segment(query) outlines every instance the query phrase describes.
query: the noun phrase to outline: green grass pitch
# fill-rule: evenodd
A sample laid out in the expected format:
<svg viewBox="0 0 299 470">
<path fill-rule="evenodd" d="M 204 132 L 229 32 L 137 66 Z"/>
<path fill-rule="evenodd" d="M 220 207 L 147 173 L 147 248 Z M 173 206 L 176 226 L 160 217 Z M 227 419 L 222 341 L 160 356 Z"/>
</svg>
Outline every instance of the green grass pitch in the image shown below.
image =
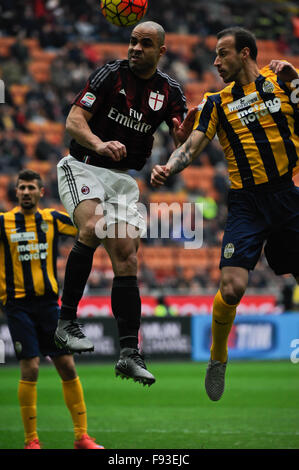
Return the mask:
<svg viewBox="0 0 299 470">
<path fill-rule="evenodd" d="M 231 362 L 228 367 L 225 393 L 219 402 L 211 402 L 205 394 L 204 381 L 206 363 L 151 363 L 149 367 L 158 380 L 151 388 L 115 377 L 113 364 L 88 365 L 80 363 L 77 368 L 84 390 L 88 416 L 89 434 L 108 449 L 299 449 L 299 365 L 288 362 Z M 60 379 L 51 365 L 42 365 L 38 385 L 38 429 L 40 439 L 45 449 L 73 449 L 73 430 L 69 412 L 64 404 Z M 0 364 L 0 449 L 17 449 L 23 447 L 23 432 L 17 398 L 17 384 L 19 377 L 19 368 Z"/>
</svg>

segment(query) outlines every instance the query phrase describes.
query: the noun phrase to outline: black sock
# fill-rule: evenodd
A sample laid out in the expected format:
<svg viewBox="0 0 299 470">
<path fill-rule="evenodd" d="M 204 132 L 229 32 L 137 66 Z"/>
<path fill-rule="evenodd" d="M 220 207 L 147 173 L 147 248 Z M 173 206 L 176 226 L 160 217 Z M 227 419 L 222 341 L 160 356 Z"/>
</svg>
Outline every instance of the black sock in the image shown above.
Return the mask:
<svg viewBox="0 0 299 470">
<path fill-rule="evenodd" d="M 77 240 L 69 255 L 66 267 L 64 285 L 62 297 L 62 304 L 61 308 L 60 319 L 67 320 L 75 319 L 78 305 L 82 297 L 92 266 L 93 257 L 95 249 L 89 247 Z"/>
<path fill-rule="evenodd" d="M 123 348 L 128 347 L 137 349 L 138 345 L 138 332 L 140 327 L 141 313 L 141 301 L 136 276 L 116 276 L 113 281 L 111 300 L 113 314 L 116 319 L 118 328 L 120 343 L 120 347 Z"/>
</svg>

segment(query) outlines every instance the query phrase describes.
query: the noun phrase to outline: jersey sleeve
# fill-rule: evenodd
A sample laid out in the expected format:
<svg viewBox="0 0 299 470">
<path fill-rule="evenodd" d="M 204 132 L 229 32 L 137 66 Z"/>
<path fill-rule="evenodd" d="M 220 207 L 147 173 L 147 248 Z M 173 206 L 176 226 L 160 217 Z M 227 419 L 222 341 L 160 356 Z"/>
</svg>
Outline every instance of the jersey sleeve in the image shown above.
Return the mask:
<svg viewBox="0 0 299 470">
<path fill-rule="evenodd" d="M 276 73 L 272 71 L 268 65 L 267 64 L 260 72 L 261 74 L 267 77 L 274 79 L 280 87 L 286 93 L 289 98 L 291 104 L 295 111 L 298 110 L 299 112 L 299 91 L 298 87 L 299 83 L 299 69 L 295 68 L 298 75 L 298 78 L 295 79 L 291 82 L 285 82 L 280 79 Z"/>
<path fill-rule="evenodd" d="M 93 114 L 99 106 L 103 101 L 109 91 L 115 80 L 115 71 L 117 68 L 115 62 L 111 63 L 108 63 L 91 74 L 87 81 L 85 87 L 77 95 L 71 104 L 76 105 Z"/>
<path fill-rule="evenodd" d="M 298 78 L 295 79 L 291 82 L 285 82 L 285 85 L 289 91 L 290 97 L 291 102 L 293 105 L 298 111 L 299 113 L 299 86 L 298 88 L 299 82 L 299 69 L 296 69 L 297 75 L 298 73 Z M 298 115 L 297 118 L 298 120 Z"/>
<path fill-rule="evenodd" d="M 172 119 L 174 118 L 178 119 L 179 123 L 183 121 L 187 112 L 186 99 L 181 87 L 179 86 L 173 87 L 172 91 L 170 95 L 168 107 L 168 112 L 167 116 L 165 120 L 170 130 L 173 128 L 173 124 Z"/>
<path fill-rule="evenodd" d="M 210 96 L 206 94 L 201 102 L 198 106 L 198 110 L 195 119 L 193 130 L 198 130 L 204 133 L 209 140 L 212 140 L 214 137 L 217 129 L 218 121 L 218 116 L 217 109 L 215 103 Z"/>
<path fill-rule="evenodd" d="M 52 214 L 56 221 L 58 233 L 64 235 L 72 236 L 75 237 L 77 233 L 77 228 L 73 225 L 72 221 L 68 215 L 69 214 L 59 211 L 54 211 Z"/>
</svg>

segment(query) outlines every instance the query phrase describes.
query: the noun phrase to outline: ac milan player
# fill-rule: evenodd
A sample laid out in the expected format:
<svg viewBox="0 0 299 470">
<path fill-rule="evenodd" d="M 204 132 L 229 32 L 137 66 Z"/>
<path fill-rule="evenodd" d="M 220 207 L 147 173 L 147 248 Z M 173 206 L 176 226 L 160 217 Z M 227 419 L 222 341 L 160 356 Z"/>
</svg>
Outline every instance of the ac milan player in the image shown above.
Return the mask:
<svg viewBox="0 0 299 470">
<path fill-rule="evenodd" d="M 120 342 L 120 358 L 115 367 L 116 374 L 150 385 L 155 382 L 155 378 L 147 369 L 138 349 L 138 336 L 141 314 L 141 304 L 137 280 L 137 252 L 141 235 L 146 227 L 143 219 L 136 206 L 139 196 L 137 183 L 128 173 L 129 169 L 141 170 L 151 153 L 154 133 L 164 120 L 168 124 L 176 146 L 185 141 L 192 129 L 196 108 L 191 109 L 183 122 L 186 111 L 186 101 L 179 84 L 156 67 L 166 50 L 164 43 L 165 33 L 161 25 L 153 22 L 145 22 L 137 25 L 132 32 L 128 52 L 128 60 L 116 60 L 108 63 L 91 74 L 84 88 L 75 99 L 66 122 L 66 128 L 73 139 L 70 145 L 70 154 L 58 163 L 58 181 L 61 200 L 78 229 L 78 238 L 67 260 L 60 318 L 55 335 L 56 343 L 72 352 L 92 351 L 94 347 L 90 340 L 85 336 L 76 319 L 77 308 L 90 273 L 95 249 L 102 243 L 111 258 L 114 275 L 111 298 L 112 310 L 117 322 Z"/>
</svg>

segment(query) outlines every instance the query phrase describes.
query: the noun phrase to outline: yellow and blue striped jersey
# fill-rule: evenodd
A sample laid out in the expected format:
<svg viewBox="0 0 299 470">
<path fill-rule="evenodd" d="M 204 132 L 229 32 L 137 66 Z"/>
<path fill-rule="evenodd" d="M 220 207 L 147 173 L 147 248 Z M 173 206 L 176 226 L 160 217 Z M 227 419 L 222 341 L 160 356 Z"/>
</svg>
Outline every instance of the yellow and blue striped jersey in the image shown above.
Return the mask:
<svg viewBox="0 0 299 470">
<path fill-rule="evenodd" d="M 217 132 L 217 134 L 227 160 L 230 182 L 233 189 L 245 188 L 276 180 L 283 175 L 292 174 L 299 170 L 299 134 L 298 129 L 299 111 L 298 104 L 292 102 L 291 97 L 292 90 L 289 84 L 282 82 L 268 66 L 261 70 L 256 81 L 242 87 L 237 85 L 233 82 L 218 93 L 206 93 L 202 102 L 199 106 L 194 125 L 194 129 L 201 130 L 211 141 Z"/>
<path fill-rule="evenodd" d="M 4 306 L 8 300 L 47 295 L 58 295 L 58 286 L 56 270 L 56 264 L 58 253 L 58 241 L 59 235 L 65 235 L 76 236 L 77 230 L 67 214 L 53 209 L 38 209 L 36 213 L 31 215 L 24 215 L 17 207 L 10 211 L 0 214 L 0 261 L 1 265 L 0 278 L 0 300 Z"/>
</svg>

